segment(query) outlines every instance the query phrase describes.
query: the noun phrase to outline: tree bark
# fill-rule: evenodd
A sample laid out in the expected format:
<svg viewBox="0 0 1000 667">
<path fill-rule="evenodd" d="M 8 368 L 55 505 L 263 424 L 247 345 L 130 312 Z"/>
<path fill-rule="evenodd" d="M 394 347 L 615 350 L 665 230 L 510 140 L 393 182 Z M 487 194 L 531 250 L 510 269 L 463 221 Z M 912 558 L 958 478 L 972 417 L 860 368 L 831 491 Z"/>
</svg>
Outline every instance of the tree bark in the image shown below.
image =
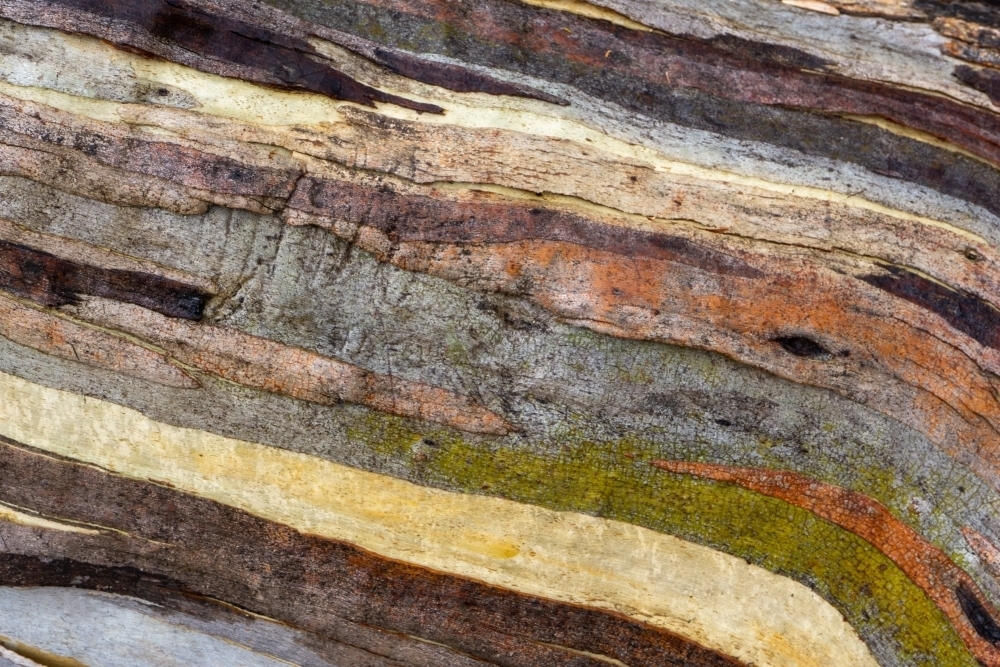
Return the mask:
<svg viewBox="0 0 1000 667">
<path fill-rule="evenodd" d="M 1000 10 L 988 1 L 891 0 L 0 0 L 0 665 L 648 666 L 1000 667 Z"/>
</svg>

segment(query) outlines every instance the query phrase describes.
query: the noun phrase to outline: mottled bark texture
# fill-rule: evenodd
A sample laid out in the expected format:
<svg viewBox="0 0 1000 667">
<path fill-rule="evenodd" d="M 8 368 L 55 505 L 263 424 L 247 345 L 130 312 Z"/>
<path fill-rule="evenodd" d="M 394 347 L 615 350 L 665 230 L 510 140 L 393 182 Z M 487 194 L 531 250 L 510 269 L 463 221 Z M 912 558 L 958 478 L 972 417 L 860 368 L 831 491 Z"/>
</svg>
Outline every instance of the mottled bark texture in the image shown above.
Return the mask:
<svg viewBox="0 0 1000 667">
<path fill-rule="evenodd" d="M 897 0 L 0 0 L 0 665 L 520 666 L 1000 667 L 1000 10 L 990 2 Z"/>
</svg>

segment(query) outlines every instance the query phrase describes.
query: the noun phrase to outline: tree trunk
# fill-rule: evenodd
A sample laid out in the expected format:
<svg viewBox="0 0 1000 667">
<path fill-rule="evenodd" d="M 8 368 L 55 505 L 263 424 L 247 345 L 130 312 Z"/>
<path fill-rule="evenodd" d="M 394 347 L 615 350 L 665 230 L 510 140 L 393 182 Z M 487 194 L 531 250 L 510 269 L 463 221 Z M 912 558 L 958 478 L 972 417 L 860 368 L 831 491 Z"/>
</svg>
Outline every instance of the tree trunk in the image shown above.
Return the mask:
<svg viewBox="0 0 1000 667">
<path fill-rule="evenodd" d="M 529 666 L 1000 667 L 1000 4 L 982 0 L 382 0 L 0 0 L 0 665 L 419 667 Z"/>
</svg>

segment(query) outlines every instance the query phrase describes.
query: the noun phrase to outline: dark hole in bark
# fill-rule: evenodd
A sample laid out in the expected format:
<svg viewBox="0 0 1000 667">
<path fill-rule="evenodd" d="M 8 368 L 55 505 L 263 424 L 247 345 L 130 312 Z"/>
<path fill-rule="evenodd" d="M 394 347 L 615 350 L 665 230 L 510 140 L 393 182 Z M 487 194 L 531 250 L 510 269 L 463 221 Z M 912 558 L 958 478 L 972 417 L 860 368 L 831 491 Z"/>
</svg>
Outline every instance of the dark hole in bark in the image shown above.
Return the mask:
<svg viewBox="0 0 1000 667">
<path fill-rule="evenodd" d="M 771 339 L 777 343 L 786 351 L 794 355 L 801 357 L 819 359 L 827 359 L 832 356 L 831 352 L 817 342 L 807 337 L 801 336 L 784 336 Z"/>
<path fill-rule="evenodd" d="M 956 590 L 956 595 L 964 613 L 977 633 L 986 640 L 995 644 L 1000 643 L 1000 627 L 972 590 L 964 582 L 959 584 Z"/>
</svg>

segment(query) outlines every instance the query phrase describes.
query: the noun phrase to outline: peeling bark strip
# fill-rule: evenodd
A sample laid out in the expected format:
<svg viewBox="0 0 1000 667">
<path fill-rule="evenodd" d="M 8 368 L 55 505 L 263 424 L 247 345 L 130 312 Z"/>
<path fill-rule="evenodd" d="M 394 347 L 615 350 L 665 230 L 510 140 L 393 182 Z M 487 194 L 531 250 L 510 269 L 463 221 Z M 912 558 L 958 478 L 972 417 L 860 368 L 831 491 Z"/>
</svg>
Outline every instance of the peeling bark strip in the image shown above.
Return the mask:
<svg viewBox="0 0 1000 667">
<path fill-rule="evenodd" d="M 84 326 L 41 310 L 20 303 L 0 293 L 0 336 L 48 354 L 173 387 L 193 389 L 199 387 L 199 383 L 180 369 L 173 365 L 161 354 L 101 330 Z"/>
<path fill-rule="evenodd" d="M 437 490 L 305 455 L 153 421 L 139 413 L 102 400 L 50 389 L 0 373 L 0 434 L 52 455 L 176 489 L 324 539 L 350 543 L 394 561 L 483 582 L 536 597 L 627 616 L 748 663 L 827 664 L 842 667 L 874 667 L 876 662 L 840 614 L 808 587 L 716 550 L 632 525 L 573 512 L 562 512 L 481 495 Z M 306 554 L 289 572 L 324 563 Z M 247 532 L 228 520 L 223 528 L 241 542 Z M 266 601 L 285 601 L 279 590 L 260 591 Z M 234 582 L 255 594 L 257 578 Z M 43 545 L 35 553 L 64 552 Z M 110 552 L 143 553 L 123 546 Z M 261 576 L 272 574 L 254 565 L 252 572 Z M 123 531 L 138 532 L 107 517 Z M 87 501 L 88 513 L 102 505 Z M 80 531 L 57 533 L 76 539 Z M 73 518 L 52 509 L 53 517 Z M 237 557 L 246 550 L 229 550 Z M 751 606 L 736 602 L 753 599 Z"/>
<path fill-rule="evenodd" d="M 836 129 L 817 137 L 800 122 L 769 121 L 770 112 L 754 109 L 755 104 L 769 109 L 776 105 L 834 113 L 882 117 L 945 139 L 1000 164 L 1000 122 L 992 113 L 934 96 L 870 81 L 859 81 L 833 74 L 802 71 L 785 57 L 774 57 L 771 50 L 756 45 L 734 50 L 721 43 L 626 29 L 584 17 L 497 0 L 383 0 L 331 4 L 319 9 L 274 1 L 339 30 L 361 32 L 364 36 L 390 44 L 415 43 L 419 49 L 458 55 L 477 63 L 575 86 L 589 95 L 653 117 L 742 137 L 789 145 L 782 133 L 810 152 L 826 153 L 821 144 L 836 137 Z M 448 25 L 449 41 L 427 38 Z M 802 52 L 795 61 L 815 62 L 815 57 Z M 853 152 L 864 151 L 864 143 L 851 141 Z M 391 30 L 374 30 L 371 26 L 391 26 Z M 837 159 L 852 159 L 848 150 Z"/>
<path fill-rule="evenodd" d="M 8 18 L 93 35 L 124 47 L 141 51 L 212 73 L 290 89 L 304 90 L 369 106 L 379 102 L 391 103 L 421 112 L 442 113 L 437 105 L 414 102 L 364 85 L 323 63 L 315 50 L 308 42 L 274 32 L 261 25 L 255 25 L 203 11 L 197 5 L 179 0 L 55 0 L 46 3 L 20 2 L 6 2 Z"/>
<path fill-rule="evenodd" d="M 655 460 L 652 465 L 672 473 L 692 475 L 722 482 L 733 483 L 803 508 L 862 537 L 891 559 L 928 595 L 948 618 L 979 661 L 988 667 L 1000 666 L 1000 626 L 996 621 L 998 614 L 969 575 L 955 564 L 947 555 L 889 512 L 883 505 L 857 492 L 816 481 L 792 472 L 744 468 L 702 463 Z"/>
<path fill-rule="evenodd" d="M 302 182 L 289 203 L 292 208 L 319 213 L 326 217 L 356 225 L 370 226 L 386 234 L 393 243 L 418 241 L 438 243 L 483 244 L 510 243 L 530 240 L 567 242 L 593 249 L 604 250 L 625 256 L 674 261 L 714 273 L 753 279 L 764 277 L 763 273 L 734 256 L 681 236 L 605 224 L 576 215 L 532 204 L 453 202 L 422 196 L 397 195 L 386 188 L 378 189 L 345 182 L 306 180 Z"/>
<path fill-rule="evenodd" d="M 349 544 L 308 536 L 226 506 L 153 484 L 122 478 L 85 466 L 60 461 L 27 451 L 9 442 L 0 442 L 0 499 L 52 517 L 109 528 L 102 536 L 82 537 L 57 531 L 26 532 L 9 524 L 0 525 L 8 552 L 62 559 L 27 571 L 14 569 L 0 557 L 0 585 L 70 585 L 82 575 L 98 575 L 93 582 L 75 584 L 97 588 L 115 585 L 113 592 L 143 592 L 144 586 L 164 585 L 156 581 L 142 582 L 143 573 L 171 579 L 183 590 L 209 596 L 322 635 L 333 618 L 441 643 L 493 664 L 525 667 L 602 665 L 604 661 L 579 655 L 579 651 L 613 658 L 631 665 L 678 665 L 717 667 L 741 663 L 676 636 L 612 613 L 536 598 L 386 559 Z M 111 585 L 108 568 L 135 568 Z"/>
<path fill-rule="evenodd" d="M 208 295 L 199 289 L 167 278 L 143 273 L 85 265 L 63 259 L 51 254 L 18 244 L 0 241 L 0 288 L 46 306 L 59 306 L 77 303 L 81 295 L 93 295 L 144 306 L 166 316 L 194 320 L 200 319 Z"/>
<path fill-rule="evenodd" d="M 103 301 L 81 303 L 75 310 L 83 319 L 136 336 L 167 350 L 171 356 L 190 366 L 237 383 L 325 405 L 333 405 L 343 401 L 364 405 L 379 411 L 447 425 L 469 432 L 504 435 L 516 429 L 501 417 L 467 397 L 435 387 L 366 371 L 356 366 L 266 339 L 222 328 L 192 325 L 160 316 L 148 310 Z"/>
</svg>

